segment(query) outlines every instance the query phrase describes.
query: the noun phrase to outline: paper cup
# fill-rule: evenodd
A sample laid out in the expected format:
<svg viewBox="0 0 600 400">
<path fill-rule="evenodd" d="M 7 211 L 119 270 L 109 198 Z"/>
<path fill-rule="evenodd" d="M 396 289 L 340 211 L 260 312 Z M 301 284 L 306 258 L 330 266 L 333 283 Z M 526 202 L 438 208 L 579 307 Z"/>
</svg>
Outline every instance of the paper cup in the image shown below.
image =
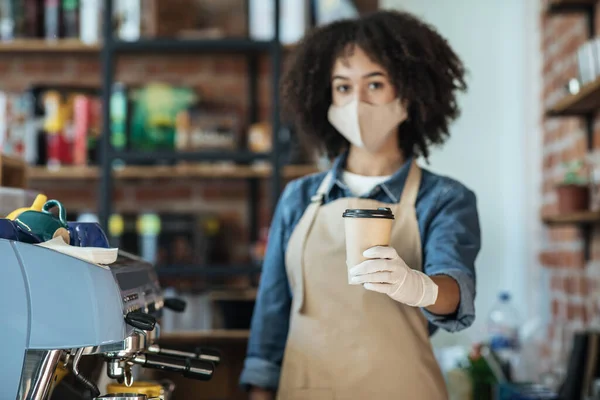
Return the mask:
<svg viewBox="0 0 600 400">
<path fill-rule="evenodd" d="M 389 208 L 379 208 L 377 209 L 347 209 L 343 214 L 345 225 L 346 251 L 346 263 L 348 270 L 348 283 L 350 283 L 350 277 L 349 270 L 367 259 L 362 255 L 366 249 L 376 246 L 389 246 L 394 219 L 394 215 Z"/>
</svg>

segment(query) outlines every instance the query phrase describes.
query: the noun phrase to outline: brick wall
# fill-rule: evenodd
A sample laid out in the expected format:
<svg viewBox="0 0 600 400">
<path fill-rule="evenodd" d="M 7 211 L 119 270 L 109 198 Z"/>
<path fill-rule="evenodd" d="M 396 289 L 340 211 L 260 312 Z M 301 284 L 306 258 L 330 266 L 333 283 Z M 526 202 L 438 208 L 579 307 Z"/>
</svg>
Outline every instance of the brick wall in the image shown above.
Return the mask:
<svg viewBox="0 0 600 400">
<path fill-rule="evenodd" d="M 573 332 L 588 326 L 594 316 L 600 315 L 600 310 L 593 305 L 591 293 L 596 286 L 594 277 L 599 269 L 597 265 L 600 258 L 600 234 L 595 230 L 592 235 L 591 254 L 592 261 L 584 261 L 584 242 L 580 227 L 562 226 L 564 227 L 547 227 L 544 232 L 543 247 L 539 259 L 549 276 L 549 284 L 551 319 L 544 348 L 542 366 L 548 371 L 559 371 L 564 367 L 570 352 L 571 339 Z M 565 85 L 570 78 L 577 76 L 576 49 L 588 38 L 585 16 L 578 14 L 545 15 L 547 1 L 543 1 L 541 21 L 541 34 L 543 58 L 543 87 L 542 100 L 545 110 L 565 95 Z M 561 162 L 585 158 L 587 151 L 585 120 L 578 118 L 544 118 L 542 122 L 543 126 L 543 199 L 541 215 L 550 215 L 557 212 L 557 203 L 554 186 L 562 177 Z M 594 149 L 600 148 L 600 126 L 596 120 L 594 136 Z M 596 29 L 600 29 L 600 16 L 596 15 Z"/>
</svg>

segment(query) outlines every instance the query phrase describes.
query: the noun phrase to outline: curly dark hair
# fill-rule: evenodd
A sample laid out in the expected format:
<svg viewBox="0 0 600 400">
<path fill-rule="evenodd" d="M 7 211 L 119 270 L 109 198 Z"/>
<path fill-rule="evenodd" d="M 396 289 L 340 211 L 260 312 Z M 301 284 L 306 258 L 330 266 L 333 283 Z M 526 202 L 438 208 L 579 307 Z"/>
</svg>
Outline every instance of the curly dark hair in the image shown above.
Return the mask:
<svg viewBox="0 0 600 400">
<path fill-rule="evenodd" d="M 400 97 L 408 102 L 408 118 L 399 129 L 399 145 L 404 156 L 422 156 L 427 160 L 430 146 L 443 144 L 449 136 L 449 124 L 461 114 L 455 95 L 456 90 L 466 91 L 465 69 L 461 61 L 447 42 L 434 28 L 408 13 L 388 10 L 375 12 L 357 19 L 340 20 L 314 29 L 305 36 L 290 56 L 281 83 L 282 110 L 285 118 L 297 127 L 302 142 L 325 152 L 332 159 L 349 146 L 348 141 L 328 122 L 327 113 L 332 100 L 331 85 L 331 72 L 336 60 L 347 55 L 354 45 L 360 47 L 372 60 L 385 68 Z"/>
</svg>

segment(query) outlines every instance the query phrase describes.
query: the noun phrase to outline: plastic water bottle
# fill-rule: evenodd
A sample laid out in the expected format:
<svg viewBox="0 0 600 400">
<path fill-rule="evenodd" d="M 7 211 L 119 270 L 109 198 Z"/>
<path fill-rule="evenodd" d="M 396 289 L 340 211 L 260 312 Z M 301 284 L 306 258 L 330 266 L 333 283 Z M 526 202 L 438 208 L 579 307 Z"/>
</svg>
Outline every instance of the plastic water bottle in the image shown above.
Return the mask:
<svg viewBox="0 0 600 400">
<path fill-rule="evenodd" d="M 489 344 L 491 349 L 513 374 L 519 363 L 520 348 L 519 333 L 520 320 L 518 311 L 511 302 L 510 294 L 506 292 L 501 292 L 496 303 L 490 312 L 488 319 L 488 328 Z"/>
</svg>

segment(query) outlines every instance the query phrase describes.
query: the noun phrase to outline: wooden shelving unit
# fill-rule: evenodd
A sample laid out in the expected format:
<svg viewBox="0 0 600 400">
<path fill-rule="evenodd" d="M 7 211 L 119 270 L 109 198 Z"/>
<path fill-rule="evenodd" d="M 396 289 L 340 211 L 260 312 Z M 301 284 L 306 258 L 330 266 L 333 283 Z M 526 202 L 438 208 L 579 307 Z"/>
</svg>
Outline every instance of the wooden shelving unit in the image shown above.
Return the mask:
<svg viewBox="0 0 600 400">
<path fill-rule="evenodd" d="M 595 81 L 583 86 L 577 94 L 566 96 L 555 104 L 547 113 L 551 116 L 574 115 L 584 115 L 595 111 L 600 108 L 600 78 L 597 78 Z"/>
<path fill-rule="evenodd" d="M 255 301 L 257 294 L 257 289 L 247 289 L 241 290 L 230 289 L 226 290 L 214 290 L 210 292 L 209 297 L 212 301 Z"/>
<path fill-rule="evenodd" d="M 101 49 L 101 45 L 89 45 L 77 40 L 71 40 L 65 39 L 55 40 L 33 39 L 17 39 L 19 40 L 0 42 L 0 54 L 5 53 L 99 53 Z"/>
<path fill-rule="evenodd" d="M 578 93 L 566 96 L 561 99 L 546 112 L 547 117 L 565 117 L 574 116 L 581 117 L 585 122 L 586 145 L 588 151 L 593 151 L 594 137 L 594 127 L 596 114 L 600 106 L 600 76 L 593 81 L 582 86 Z M 565 214 L 548 216 L 542 216 L 542 221 L 549 226 L 556 226 L 565 225 L 578 226 L 582 233 L 584 245 L 584 259 L 589 260 L 591 256 L 592 225 L 600 223 L 600 212 L 590 211 L 584 211 Z M 599 0 L 550 0 L 548 4 L 547 15 L 556 15 L 572 13 L 581 13 L 587 23 L 587 35 L 589 40 L 596 36 L 596 6 Z"/>
<path fill-rule="evenodd" d="M 600 212 L 590 211 L 585 211 L 569 214 L 560 215 L 544 216 L 542 218 L 543 222 L 549 225 L 574 224 L 595 224 L 600 223 Z"/>
<path fill-rule="evenodd" d="M 232 165 L 221 165 L 208 164 L 202 165 L 160 166 L 129 166 L 113 171 L 114 179 L 121 180 L 164 179 L 179 178 L 196 179 L 243 179 L 250 178 L 265 179 L 271 176 L 271 167 L 267 165 L 248 166 Z M 63 166 L 55 170 L 44 167 L 29 167 L 28 178 L 30 182 L 53 181 L 94 180 L 100 178 L 100 170 L 96 167 Z M 308 165 L 291 165 L 283 167 L 282 176 L 286 179 L 293 179 L 319 171 L 316 167 Z"/>
<path fill-rule="evenodd" d="M 587 5 L 588 6 L 596 4 L 598 0 L 550 0 L 549 3 L 550 6 L 563 5 L 579 5 L 583 6 Z"/>
<path fill-rule="evenodd" d="M 165 333 L 160 335 L 160 340 L 164 342 L 171 341 L 176 341 L 179 343 L 187 341 L 194 342 L 206 340 L 247 340 L 250 334 L 249 330 L 206 330 L 202 331 L 181 331 L 174 333 Z"/>
<path fill-rule="evenodd" d="M 28 171 L 26 162 L 19 158 L 0 153 L 0 186 L 19 188 L 25 188 L 27 181 L 27 173 Z"/>
<path fill-rule="evenodd" d="M 75 39 L 60 39 L 56 40 L 34 39 L 17 39 L 12 41 L 0 41 L 0 54 L 5 53 L 80 53 L 99 54 L 102 49 L 102 44 L 87 44 Z M 204 40 L 206 45 L 202 46 L 202 41 L 198 40 L 188 40 L 190 45 L 209 50 L 211 46 L 222 46 L 224 43 L 229 45 L 232 49 L 240 49 L 249 51 L 258 50 L 264 50 L 268 49 L 268 42 L 260 43 L 256 44 L 249 40 L 239 39 L 224 39 L 220 40 Z M 137 49 L 137 51 L 144 50 L 144 41 L 139 42 L 121 42 L 118 46 L 119 50 L 129 52 Z M 175 46 L 187 46 L 186 41 L 173 39 L 163 41 L 163 47 L 172 48 Z M 282 51 L 287 52 L 291 51 L 295 48 L 295 44 L 282 45 Z M 157 41 L 151 41 L 152 45 L 155 46 Z"/>
</svg>

